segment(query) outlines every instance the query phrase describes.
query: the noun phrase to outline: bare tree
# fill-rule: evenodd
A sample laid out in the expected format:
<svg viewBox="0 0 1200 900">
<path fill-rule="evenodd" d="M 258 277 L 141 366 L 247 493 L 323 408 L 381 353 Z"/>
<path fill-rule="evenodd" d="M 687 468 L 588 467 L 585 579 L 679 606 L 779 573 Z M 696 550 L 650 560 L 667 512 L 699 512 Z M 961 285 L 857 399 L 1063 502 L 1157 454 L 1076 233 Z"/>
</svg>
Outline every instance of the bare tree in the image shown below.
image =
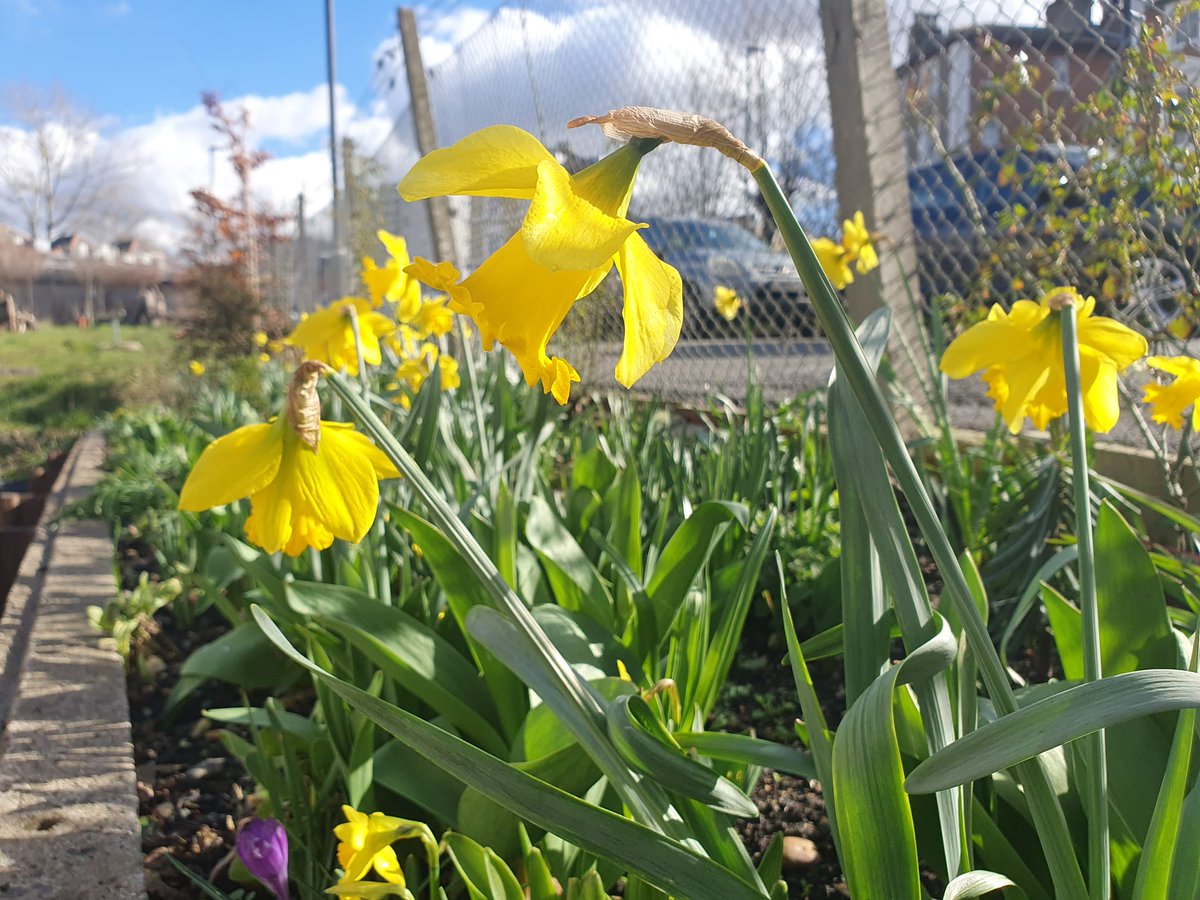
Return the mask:
<svg viewBox="0 0 1200 900">
<path fill-rule="evenodd" d="M 24 85 L 8 88 L 1 104 L 12 125 L 0 126 L 0 218 L 23 226 L 31 240 L 43 237 L 48 241 L 115 214 L 120 186 L 132 166 L 116 157 L 109 142 L 105 141 L 96 120 L 74 104 L 60 86 L 45 89 Z"/>
<path fill-rule="evenodd" d="M 23 305 L 28 311 L 33 309 L 33 284 L 45 265 L 45 257 L 31 246 L 7 241 L 0 234 L 0 292 L 7 290 L 15 296 L 23 296 Z"/>
</svg>

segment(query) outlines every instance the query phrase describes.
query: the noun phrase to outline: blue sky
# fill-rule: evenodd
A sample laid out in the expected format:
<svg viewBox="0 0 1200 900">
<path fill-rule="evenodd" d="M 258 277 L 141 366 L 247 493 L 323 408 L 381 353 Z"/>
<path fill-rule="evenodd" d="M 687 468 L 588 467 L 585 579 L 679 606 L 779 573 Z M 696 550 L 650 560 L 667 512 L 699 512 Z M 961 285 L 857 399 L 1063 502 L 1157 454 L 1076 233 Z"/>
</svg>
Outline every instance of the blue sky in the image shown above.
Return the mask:
<svg viewBox="0 0 1200 900">
<path fill-rule="evenodd" d="M 201 90 L 215 90 L 224 97 L 270 96 L 308 90 L 326 80 L 323 2 L 286 2 L 279 0 L 177 2 L 173 0 L 0 0 L 0 32 L 4 37 L 0 61 L 0 87 L 19 81 L 42 85 L 59 82 L 80 105 L 120 126 L 141 125 L 164 113 L 182 111 L 197 104 Z M 362 106 L 374 96 L 370 83 L 375 49 L 395 28 L 394 5 L 343 1 L 337 10 L 336 31 L 339 79 L 349 99 Z"/>
</svg>

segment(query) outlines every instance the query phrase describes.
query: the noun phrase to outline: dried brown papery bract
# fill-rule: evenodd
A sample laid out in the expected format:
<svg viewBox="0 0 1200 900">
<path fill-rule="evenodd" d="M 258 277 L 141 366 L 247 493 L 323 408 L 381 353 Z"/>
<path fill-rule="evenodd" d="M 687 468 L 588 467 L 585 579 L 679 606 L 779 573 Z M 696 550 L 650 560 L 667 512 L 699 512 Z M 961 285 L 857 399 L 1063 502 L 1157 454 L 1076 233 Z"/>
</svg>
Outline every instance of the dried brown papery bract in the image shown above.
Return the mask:
<svg viewBox="0 0 1200 900">
<path fill-rule="evenodd" d="M 609 111 L 606 115 L 577 117 L 566 124 L 569 129 L 589 124 L 598 124 L 607 136 L 614 139 L 653 138 L 674 142 L 714 148 L 752 171 L 764 166 L 764 160 L 721 124 L 704 116 L 650 107 L 633 106 Z"/>
<path fill-rule="evenodd" d="M 315 451 L 318 446 L 320 435 L 320 402 L 316 387 L 320 375 L 326 366 L 322 361 L 306 360 L 299 365 L 289 387 L 287 398 L 287 414 L 289 423 L 305 444 Z"/>
</svg>

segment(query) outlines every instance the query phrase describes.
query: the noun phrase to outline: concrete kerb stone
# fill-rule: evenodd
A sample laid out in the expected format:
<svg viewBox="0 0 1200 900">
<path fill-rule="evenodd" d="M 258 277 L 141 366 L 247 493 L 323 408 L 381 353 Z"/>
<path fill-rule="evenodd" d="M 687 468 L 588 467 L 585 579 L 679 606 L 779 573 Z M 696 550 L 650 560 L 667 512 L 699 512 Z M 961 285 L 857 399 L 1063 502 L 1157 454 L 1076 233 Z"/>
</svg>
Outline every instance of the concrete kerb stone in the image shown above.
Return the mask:
<svg viewBox="0 0 1200 900">
<path fill-rule="evenodd" d="M 109 639 L 102 638 L 88 625 L 87 606 L 102 605 L 115 596 L 112 538 L 103 522 L 66 520 L 49 525 L 65 506 L 84 497 L 99 480 L 105 446 L 93 431 L 76 443 L 51 493 L 0 620 L 0 824 L 0 892 L 4 897 L 118 900 L 145 896 L 131 736 L 123 666 Z"/>
</svg>

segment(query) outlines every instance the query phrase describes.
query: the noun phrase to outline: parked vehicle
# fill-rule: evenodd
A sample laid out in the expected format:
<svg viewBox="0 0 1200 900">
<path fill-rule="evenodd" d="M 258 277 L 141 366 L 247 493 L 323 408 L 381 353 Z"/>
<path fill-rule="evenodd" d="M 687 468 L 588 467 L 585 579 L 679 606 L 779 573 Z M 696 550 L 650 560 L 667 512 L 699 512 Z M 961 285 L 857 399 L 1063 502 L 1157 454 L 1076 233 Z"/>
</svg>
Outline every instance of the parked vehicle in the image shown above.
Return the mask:
<svg viewBox="0 0 1200 900">
<path fill-rule="evenodd" d="M 679 271 L 683 281 L 685 301 L 684 335 L 695 338 L 728 335 L 742 331 L 719 318 L 714 309 L 714 293 L 718 286 L 731 287 L 748 306 L 759 336 L 774 334 L 809 336 L 813 334 L 815 318 L 799 277 L 788 255 L 774 251 L 751 232 L 734 222 L 687 218 L 643 218 L 650 226 L 640 232 L 655 253 Z"/>
<path fill-rule="evenodd" d="M 1117 296 L 1105 296 L 1105 269 L 1079 253 L 1067 254 L 1060 264 L 1064 279 L 1111 305 L 1110 313 L 1154 330 L 1166 330 L 1185 309 L 1185 299 L 1192 294 L 1186 269 L 1200 253 L 1192 234 L 1199 224 L 1182 209 L 1155 210 L 1148 190 L 1134 183 L 1101 192 L 1085 187 L 1106 161 L 1097 147 L 1070 146 L 957 155 L 946 161 L 911 170 L 908 175 L 921 293 L 926 299 L 942 294 L 1009 299 L 1018 294 L 1029 276 L 1026 264 L 1031 254 L 1051 244 L 1054 229 L 1125 202 L 1145 211 L 1140 226 L 1145 241 L 1130 253 L 1129 277 Z M 1101 220 L 1099 234 L 1106 234 Z"/>
</svg>

